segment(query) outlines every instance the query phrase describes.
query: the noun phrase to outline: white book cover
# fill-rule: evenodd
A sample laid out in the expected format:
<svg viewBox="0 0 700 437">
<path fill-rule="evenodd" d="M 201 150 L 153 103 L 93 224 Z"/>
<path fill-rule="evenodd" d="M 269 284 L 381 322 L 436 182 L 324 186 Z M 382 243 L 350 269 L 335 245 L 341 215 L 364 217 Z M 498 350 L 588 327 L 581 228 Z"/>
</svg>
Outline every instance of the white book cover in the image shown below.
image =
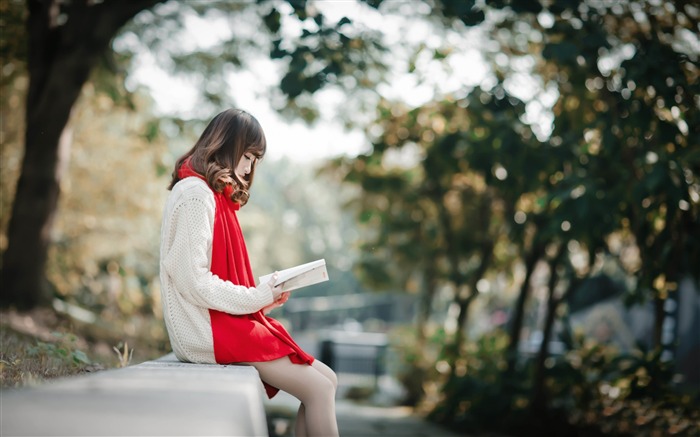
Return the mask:
<svg viewBox="0 0 700 437">
<path fill-rule="evenodd" d="M 312 285 L 329 280 L 325 259 L 321 259 L 315 261 L 289 268 L 284 270 L 278 271 L 278 277 L 274 285 L 276 286 L 282 284 L 283 291 L 290 291 L 307 286 Z M 259 277 L 259 283 L 264 283 L 269 282 L 273 274 L 272 273 Z"/>
</svg>

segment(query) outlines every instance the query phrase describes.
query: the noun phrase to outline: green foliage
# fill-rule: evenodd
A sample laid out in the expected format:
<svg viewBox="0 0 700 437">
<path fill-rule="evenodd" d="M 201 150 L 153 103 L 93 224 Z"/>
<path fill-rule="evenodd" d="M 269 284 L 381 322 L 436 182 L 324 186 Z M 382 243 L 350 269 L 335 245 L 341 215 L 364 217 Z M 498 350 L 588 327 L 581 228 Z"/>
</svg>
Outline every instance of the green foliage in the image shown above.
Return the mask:
<svg viewBox="0 0 700 437">
<path fill-rule="evenodd" d="M 584 341 L 580 338 L 575 341 L 575 348 L 559 359 L 555 360 L 547 375 L 551 397 L 551 409 L 565 413 L 570 423 L 578 428 L 605 435 L 636 436 L 653 436 L 662 431 L 669 435 L 693 435 L 699 433 L 700 410 L 697 406 L 700 399 L 700 390 L 685 392 L 675 389 L 673 383 L 675 378 L 671 363 L 662 361 L 660 352 L 638 350 L 630 354 L 619 354 L 613 347 Z"/>
<path fill-rule="evenodd" d="M 48 332 L 34 324 L 34 330 L 43 332 L 40 338 L 21 333 L 8 326 L 4 319 L 0 331 L 0 342 L 2 346 L 0 353 L 0 374 L 2 388 L 11 387 L 18 387 L 40 383 L 45 380 L 73 375 L 102 368 L 101 357 L 97 356 L 92 349 L 88 350 L 88 345 L 85 341 L 70 333 L 58 332 Z M 3 311 L 3 318 L 14 318 L 7 313 Z"/>
<path fill-rule="evenodd" d="M 519 369 L 516 374 L 507 375 L 504 371 L 506 367 L 505 356 L 508 340 L 506 333 L 499 331 L 494 331 L 466 344 L 466 347 L 457 363 L 456 371 L 440 387 L 441 396 L 430 412 L 429 417 L 433 420 L 467 432 L 499 431 L 519 435 L 518 431 L 522 432 L 532 418 L 529 411 L 531 374 L 529 368 Z"/>
<path fill-rule="evenodd" d="M 419 291 L 427 296 L 433 296 L 435 288 L 442 286 L 454 289 L 453 299 L 461 306 L 458 333 L 452 341 L 459 343 L 468 305 L 477 292 L 476 285 L 488 269 L 504 268 L 513 261 L 506 236 L 513 231 L 513 207 L 518 198 L 537 182 L 526 178 L 534 171 L 545 171 L 533 166 L 546 160 L 537 160 L 536 144 L 530 140 L 520 119 L 525 109 L 522 102 L 504 93 L 499 98 L 478 88 L 461 100 L 448 95 L 444 100 L 408 110 L 400 103 L 382 102 L 378 109 L 377 125 L 383 133 L 374 139 L 372 152 L 350 160 L 340 160 L 328 166 L 340 171 L 345 182 L 359 187 L 363 192 L 351 205 L 364 229 L 363 256 L 357 266 L 362 281 L 374 287 L 405 287 L 407 283 L 426 281 L 428 270 L 435 271 L 433 284 Z M 505 165 L 509 176 L 521 183 L 513 183 L 502 174 Z M 429 307 L 433 297 L 427 297 L 425 305 Z"/>
<path fill-rule="evenodd" d="M 120 341 L 99 335 L 92 327 L 78 323 L 49 309 L 39 309 L 28 312 L 2 311 L 0 318 L 0 377 L 2 389 L 38 384 L 48 380 L 99 371 L 104 369 L 122 365 L 121 358 L 117 361 L 114 354 L 109 350 L 108 343 Z M 154 353 L 144 347 L 138 359 L 152 359 L 163 354 L 162 351 Z M 126 350 L 129 359 L 131 349 Z M 141 346 L 145 346 L 146 342 L 140 342 Z"/>
<path fill-rule="evenodd" d="M 631 297 L 638 301 L 648 298 L 647 289 L 662 300 L 684 274 L 696 274 L 691 266 L 698 263 L 698 251 L 681 249 L 694 246 L 699 214 L 690 197 L 697 197 L 697 160 L 689 147 L 698 134 L 687 128 L 687 119 L 697 119 L 698 112 L 692 96 L 697 94 L 697 71 L 682 45 L 672 45 L 671 32 L 688 26 L 689 21 L 669 15 L 668 10 L 637 4 L 631 4 L 624 8 L 580 7 L 573 10 L 571 15 L 555 15 L 555 25 L 543 32 L 548 40 L 541 55 L 556 68 L 558 75 L 543 75 L 558 81 L 564 73 L 570 82 L 559 87 L 560 97 L 555 109 L 555 126 L 552 136 L 562 150 L 574 153 L 565 159 L 573 165 L 571 172 L 565 172 L 557 185 L 584 191 L 570 205 L 560 204 L 564 211 L 576 212 L 574 216 L 560 218 L 570 221 L 572 232 L 583 225 L 589 247 L 605 247 L 604 236 L 617 232 L 633 234 L 640 251 L 642 267 L 629 270 L 640 280 Z M 647 16 L 654 32 L 647 32 L 644 22 L 629 18 L 635 13 Z M 631 48 L 631 52 L 616 65 L 612 58 Z M 692 16 L 692 11 L 680 9 L 681 15 Z M 579 212 L 592 211 L 596 212 L 582 217 Z M 586 37 L 577 38 L 583 30 Z M 622 168 L 611 163 L 623 163 Z"/>
<path fill-rule="evenodd" d="M 442 7 L 442 14 L 447 18 L 458 18 L 463 23 L 468 26 L 474 26 L 483 22 L 485 18 L 485 14 L 484 11 L 476 7 L 476 0 L 444 0 L 440 2 Z"/>
<path fill-rule="evenodd" d="M 414 329 L 407 326 L 401 326 L 391 331 L 390 342 L 392 348 L 398 356 L 398 368 L 393 372 L 406 391 L 406 395 L 402 402 L 407 405 L 416 406 L 425 401 L 426 393 L 433 393 L 437 390 L 440 379 L 440 374 L 437 370 L 435 364 L 438 360 L 442 346 L 446 339 L 444 330 L 439 329 L 434 332 L 424 341 L 418 340 L 421 334 Z"/>
<path fill-rule="evenodd" d="M 462 356 L 458 372 L 445 382 L 440 389 L 441 397 L 430 413 L 432 419 L 466 432 L 498 431 L 514 435 L 532 435 L 567 436 L 576 430 L 578 436 L 623 436 L 694 435 L 700 431 L 698 427 L 700 391 L 686 393 L 675 390 L 672 383 L 673 375 L 670 364 L 661 361 L 659 353 L 637 351 L 628 355 L 622 355 L 609 346 L 577 339 L 574 348 L 560 358 L 551 358 L 546 380 L 551 395 L 547 422 L 544 426 L 531 412 L 530 396 L 532 381 L 529 364 L 519 368 L 511 375 L 504 373 L 504 354 L 508 340 L 505 333 L 497 331 L 487 334 L 469 343 Z"/>
<path fill-rule="evenodd" d="M 4 140 L 0 142 L 0 197 L 0 248 L 3 253 L 7 246 L 6 231 L 9 221 L 9 212 L 12 206 L 12 200 L 14 196 L 16 181 L 19 174 L 22 152 L 19 143 L 23 137 L 21 127 L 24 122 L 24 112 L 22 108 L 23 96 L 27 89 L 27 82 L 26 77 L 21 76 L 0 85 L 0 109 L 3 121 L 0 125 L 0 134 Z"/>
<path fill-rule="evenodd" d="M 202 80 L 205 109 L 228 104 L 225 73 L 245 66 L 254 53 L 265 53 L 284 66 L 276 108 L 312 122 L 319 112 L 310 95 L 335 85 L 353 98 L 369 89 L 377 104 L 374 121 L 367 130 L 373 150 L 356 158 L 340 159 L 326 170 L 358 193 L 350 203 L 363 229 L 357 234 L 337 210 L 313 207 L 334 188 L 321 187 L 282 165 L 257 182 L 246 222 L 257 270 L 273 270 L 323 253 L 347 267 L 356 261 L 344 244 L 359 235 L 358 276 L 368 285 L 421 293 L 427 314 L 438 289 L 460 306 L 458 333 L 464 333 L 467 306 L 477 294 L 477 282 L 496 276 L 508 278 L 497 291 L 505 302 L 516 283 L 517 272 L 528 253 L 562 253 L 552 265 L 563 288 L 598 274 L 600 257 L 615 258 L 628 277 L 630 302 L 654 299 L 659 309 L 685 275 L 697 276 L 700 263 L 700 172 L 697 49 L 698 9 L 688 2 L 514 1 L 435 0 L 422 5 L 439 18 L 438 43 L 422 44 L 405 66 L 419 80 L 441 66 L 448 71 L 453 55 L 474 44 L 465 28 L 480 25 L 490 37 L 483 54 L 492 64 L 492 74 L 480 86 L 463 88 L 415 108 L 378 98 L 373 90 L 385 77 L 389 54 L 380 29 L 369 29 L 345 16 L 334 22 L 303 0 L 244 2 L 169 2 L 139 15 L 115 41 L 116 56 L 105 56 L 92 76 L 93 88 L 110 99 L 97 99 L 77 109 L 76 146 L 50 255 L 50 275 L 58 295 L 85 303 L 105 318 L 146 314 L 157 305 L 155 219 L 175 149 L 163 151 L 163 141 L 182 141 L 190 133 L 181 120 L 128 119 L 116 112 L 104 126 L 94 122 L 92 111 L 105 120 L 117 101 L 140 107 L 120 83 L 138 45 L 153 51 L 159 63 Z M 673 376 L 655 353 L 620 357 L 606 347 L 581 343 L 560 360 L 542 355 L 549 412 L 564 412 L 562 426 L 593 433 L 652 432 L 663 427 L 676 433 L 687 432 L 697 415 L 688 408 L 698 397 L 675 394 L 669 385 Z M 413 403 L 444 393 L 433 414 L 434 419 L 480 431 L 496 423 L 508 431 L 529 430 L 532 371 L 527 367 L 503 374 L 507 338 L 500 332 L 452 348 L 457 356 L 441 356 L 452 334 L 443 329 L 426 335 L 421 326 L 414 343 L 401 344 L 407 367 L 400 371 Z M 12 73 L 23 69 L 24 32 L 12 20 L 25 14 L 18 1 L 0 3 L 9 24 L 0 37 L 0 54 L 13 62 L 3 69 L 3 84 L 23 82 Z M 204 19 L 234 19 L 231 35 L 209 48 L 180 44 L 174 38 L 192 13 Z M 7 206 L 6 170 L 16 173 L 19 137 L 11 128 L 22 124 L 18 92 L 3 93 L 3 182 L 1 206 Z M 547 104 L 537 95 L 526 101 L 514 98 L 518 74 L 534 76 L 537 94 L 554 94 L 552 132 L 531 126 L 530 109 Z M 339 268 L 344 287 L 322 293 L 360 289 L 349 271 Z M 386 12 L 395 2 L 368 0 L 362 6 Z M 149 202 L 134 201 L 132 193 L 147 185 Z M 46 345 L 37 345 L 41 353 L 74 358 Z M 333 241 L 345 229 L 339 245 L 312 248 L 312 243 Z M 560 300 L 552 280 L 550 315 Z M 112 126 L 137 125 L 126 137 Z M 270 33 L 246 32 L 242 22 Z M 427 53 L 430 68 L 416 61 Z M 129 321 L 132 331 L 141 331 L 143 326 Z M 590 298 L 566 295 L 574 303 Z M 128 361 L 126 346 L 119 357 Z"/>
<path fill-rule="evenodd" d="M 287 114 L 302 115 L 303 119 L 310 122 L 316 120 L 317 112 L 314 102 L 308 98 L 318 91 L 330 85 L 342 88 L 349 95 L 363 89 L 373 89 L 382 78 L 386 70 L 383 60 L 386 50 L 381 41 L 381 33 L 367 29 L 355 23 L 347 17 L 343 17 L 335 23 L 326 20 L 321 12 L 316 11 L 308 18 L 300 17 L 307 25 L 297 38 L 281 37 L 282 33 L 273 21 L 271 29 L 275 29 L 270 54 L 271 59 L 280 59 L 287 62 L 288 68 L 281 80 L 279 88 L 285 97 L 285 105 L 277 108 Z"/>
<path fill-rule="evenodd" d="M 92 364 L 90 360 L 84 352 L 76 347 L 77 337 L 74 335 L 55 332 L 52 334 L 57 341 L 49 343 L 37 341 L 36 346 L 28 348 L 29 356 L 39 360 L 47 367 L 46 360 L 57 360 L 64 363 L 69 363 L 74 366 L 81 367 Z"/>
<path fill-rule="evenodd" d="M 168 174 L 159 174 L 159 168 L 170 163 L 164 136 L 158 136 L 157 122 L 148 115 L 149 101 L 141 95 L 133 98 L 140 112 L 133 112 L 114 103 L 111 98 L 88 86 L 75 110 L 76 120 L 73 124 L 72 162 L 64 177 L 62 198 L 55 222 L 54 243 L 50 249 L 47 274 L 53 285 L 57 297 L 93 311 L 101 322 L 118 326 L 133 325 L 125 329 L 130 336 L 143 331 L 162 337 L 165 333 L 142 325 L 149 325 L 149 319 L 159 311 L 157 283 L 160 216 L 167 191 Z"/>
<path fill-rule="evenodd" d="M 311 122 L 318 117 L 318 109 L 311 95 L 330 86 L 341 88 L 349 94 L 360 89 L 370 90 L 380 81 L 386 69 L 383 59 L 385 50 L 381 42 L 381 33 L 367 28 L 345 17 L 334 21 L 327 18 L 320 9 L 304 0 L 263 0 L 255 2 L 235 2 L 216 0 L 204 2 L 168 2 L 144 11 L 124 28 L 115 40 L 114 49 L 122 57 L 129 59 L 134 54 L 145 51 L 152 53 L 160 64 L 178 74 L 201 82 L 201 113 L 196 116 L 205 118 L 205 107 L 210 114 L 221 107 L 234 105 L 236 96 L 231 94 L 228 75 L 235 71 L 244 71 L 250 63 L 266 53 L 283 68 L 280 83 L 276 89 L 272 101 L 282 113 Z M 227 30 L 217 41 L 201 44 L 183 39 L 183 29 L 192 21 L 195 16 Z M 365 7 L 376 8 L 380 2 L 367 2 Z"/>
<path fill-rule="evenodd" d="M 464 321 L 464 308 L 476 294 L 473 281 L 519 268 L 531 252 L 550 263 L 549 281 L 519 285 L 525 302 L 530 286 L 548 291 L 548 333 L 563 301 L 587 302 L 592 288 L 576 286 L 603 273 L 603 259 L 614 259 L 625 276 L 627 302 L 656 302 L 656 344 L 660 343 L 664 300 L 676 290 L 682 277 L 698 278 L 700 261 L 700 182 L 698 97 L 697 8 L 681 2 L 494 1 L 481 4 L 443 0 L 432 4 L 453 42 L 460 38 L 450 31 L 484 20 L 493 48 L 483 51 L 492 59 L 493 77 L 484 88 L 479 86 L 448 95 L 435 94 L 434 100 L 412 109 L 402 103 L 381 101 L 369 131 L 373 149 L 367 154 L 334 163 L 346 182 L 360 190 L 353 206 L 363 226 L 361 276 L 367 284 L 399 287 L 418 282 L 429 312 L 435 288 L 452 290 L 461 310 L 457 319 Z M 536 434 L 551 417 L 530 418 L 541 409 L 529 405 L 531 393 L 548 400 L 545 412 L 566 411 L 566 419 L 553 425 L 560 433 L 573 432 L 571 427 L 596 433 L 625 433 L 625 419 L 606 425 L 601 402 L 592 407 L 570 393 L 571 384 L 599 384 L 602 379 L 628 384 L 631 390 L 615 400 L 645 432 L 665 426 L 670 429 L 684 421 L 686 402 L 668 389 L 672 376 L 656 356 L 635 362 L 626 357 L 609 362 L 597 361 L 587 370 L 575 369 L 574 374 L 552 376 L 554 362 L 543 349 L 531 373 L 526 369 L 503 375 L 498 362 L 506 353 L 482 342 L 479 347 L 496 355 L 471 369 L 461 356 L 444 361 L 450 377 L 443 388 L 448 398 L 436 410 L 434 418 L 459 425 L 488 428 L 487 419 L 513 414 L 512 430 L 529 421 L 542 420 L 530 429 Z M 543 104 L 537 93 L 527 102 L 513 97 L 522 62 L 526 60 L 541 92 L 555 94 L 551 132 L 544 132 L 527 123 L 533 105 Z M 634 399 L 669 420 L 648 425 L 630 403 Z M 448 64 L 451 52 L 421 47 L 434 62 Z M 623 372 L 628 367 L 651 376 L 647 386 Z M 429 365 L 415 366 L 405 374 L 427 379 Z M 578 415 L 597 417 L 604 426 L 591 428 L 588 422 L 569 418 Z M 407 63 L 408 72 L 420 76 L 418 55 Z M 670 397 L 676 413 L 657 403 Z M 518 331 L 510 341 L 518 348 Z"/>
<path fill-rule="evenodd" d="M 0 75 L 0 84 L 3 88 L 7 85 L 12 83 L 16 78 L 24 74 L 26 70 L 27 55 L 26 32 L 24 24 L 27 15 L 26 2 L 18 0 L 2 0 L 0 3 L 0 35 L 0 59 L 2 62 L 2 72 Z"/>
<path fill-rule="evenodd" d="M 87 315 L 83 321 L 92 320 L 86 331 L 111 343 L 122 339 L 140 337 L 136 342 L 144 352 L 143 357 L 166 349 L 167 339 L 164 327 L 157 316 L 160 312 L 157 282 L 160 220 L 170 169 L 164 174 L 159 169 L 169 164 L 164 135 L 158 135 L 155 121 L 148 114 L 148 101 L 140 94 L 131 97 L 139 112 L 133 112 L 104 92 L 104 88 L 89 86 L 84 89 L 82 98 L 74 110 L 74 119 L 69 129 L 72 136 L 72 159 L 63 176 L 60 209 L 55 215 L 51 246 L 48 255 L 47 275 L 52 285 L 53 297 L 81 308 Z M 2 112 L 8 123 L 3 123 L 2 130 L 4 141 L 0 149 L 1 157 L 0 248 L 5 249 L 7 244 L 6 233 L 14 192 L 14 185 L 20 169 L 22 145 L 23 113 L 18 107 L 26 78 L 18 77 L 8 93 L 3 93 Z M 46 353 L 54 346 L 42 346 Z"/>
<path fill-rule="evenodd" d="M 259 275 L 320 258 L 326 258 L 331 281 L 295 291 L 296 296 L 312 296 L 350 294 L 363 290 L 357 279 L 351 272 L 351 267 L 357 258 L 354 248 L 357 227 L 351 214 L 341 208 L 342 199 L 348 194 L 328 175 L 316 173 L 313 164 L 299 164 L 288 159 L 270 160 L 266 158 L 258 167 L 250 201 L 240 212 L 239 217 L 245 236 L 254 274 Z"/>
</svg>

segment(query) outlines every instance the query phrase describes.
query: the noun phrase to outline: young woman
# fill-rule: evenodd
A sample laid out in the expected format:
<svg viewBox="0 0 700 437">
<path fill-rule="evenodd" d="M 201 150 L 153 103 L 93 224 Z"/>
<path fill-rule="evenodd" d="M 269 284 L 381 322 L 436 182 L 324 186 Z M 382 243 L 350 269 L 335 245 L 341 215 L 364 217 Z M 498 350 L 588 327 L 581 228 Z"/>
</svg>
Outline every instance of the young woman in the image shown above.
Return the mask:
<svg viewBox="0 0 700 437">
<path fill-rule="evenodd" d="M 336 375 L 330 368 L 302 350 L 280 323 L 266 315 L 270 310 L 282 305 L 289 298 L 289 294 L 267 282 L 256 286 L 236 211 L 247 202 L 256 167 L 266 152 L 266 140 L 261 126 L 253 116 L 241 110 L 229 109 L 215 116 L 194 146 L 176 162 L 162 224 L 160 273 L 164 317 L 173 350 L 180 360 L 198 363 L 248 363 L 257 369 L 270 399 L 281 389 L 301 400 L 295 427 L 296 436 L 338 436 L 335 408 Z"/>
</svg>

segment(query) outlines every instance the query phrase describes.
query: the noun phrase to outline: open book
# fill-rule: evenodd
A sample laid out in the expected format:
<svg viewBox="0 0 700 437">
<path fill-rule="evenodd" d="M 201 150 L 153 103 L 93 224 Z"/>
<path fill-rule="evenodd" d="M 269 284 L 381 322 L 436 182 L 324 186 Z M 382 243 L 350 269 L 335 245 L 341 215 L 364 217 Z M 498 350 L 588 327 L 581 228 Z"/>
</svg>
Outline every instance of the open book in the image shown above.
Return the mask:
<svg viewBox="0 0 700 437">
<path fill-rule="evenodd" d="M 274 285 L 276 286 L 282 284 L 283 291 L 289 291 L 329 280 L 326 266 L 325 259 L 321 259 L 300 265 L 277 272 L 278 277 Z M 264 283 L 269 282 L 273 274 L 272 273 L 267 275 L 259 277 L 259 283 Z"/>
</svg>

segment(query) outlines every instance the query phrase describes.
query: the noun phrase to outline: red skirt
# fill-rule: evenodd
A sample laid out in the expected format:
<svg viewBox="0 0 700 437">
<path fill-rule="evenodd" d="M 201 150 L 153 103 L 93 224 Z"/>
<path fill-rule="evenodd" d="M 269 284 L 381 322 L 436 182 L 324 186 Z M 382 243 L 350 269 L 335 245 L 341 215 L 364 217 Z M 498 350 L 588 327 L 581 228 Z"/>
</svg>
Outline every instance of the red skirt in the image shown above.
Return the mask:
<svg viewBox="0 0 700 437">
<path fill-rule="evenodd" d="M 281 323 L 274 319 L 266 316 L 260 311 L 252 314 L 242 315 L 233 315 L 209 309 L 212 329 L 215 359 L 218 364 L 230 364 L 244 362 L 261 362 L 270 361 L 287 356 L 293 364 L 313 364 L 314 357 L 306 353 L 296 343 Z M 270 399 L 275 396 L 280 389 L 263 382 L 267 395 Z"/>
</svg>

